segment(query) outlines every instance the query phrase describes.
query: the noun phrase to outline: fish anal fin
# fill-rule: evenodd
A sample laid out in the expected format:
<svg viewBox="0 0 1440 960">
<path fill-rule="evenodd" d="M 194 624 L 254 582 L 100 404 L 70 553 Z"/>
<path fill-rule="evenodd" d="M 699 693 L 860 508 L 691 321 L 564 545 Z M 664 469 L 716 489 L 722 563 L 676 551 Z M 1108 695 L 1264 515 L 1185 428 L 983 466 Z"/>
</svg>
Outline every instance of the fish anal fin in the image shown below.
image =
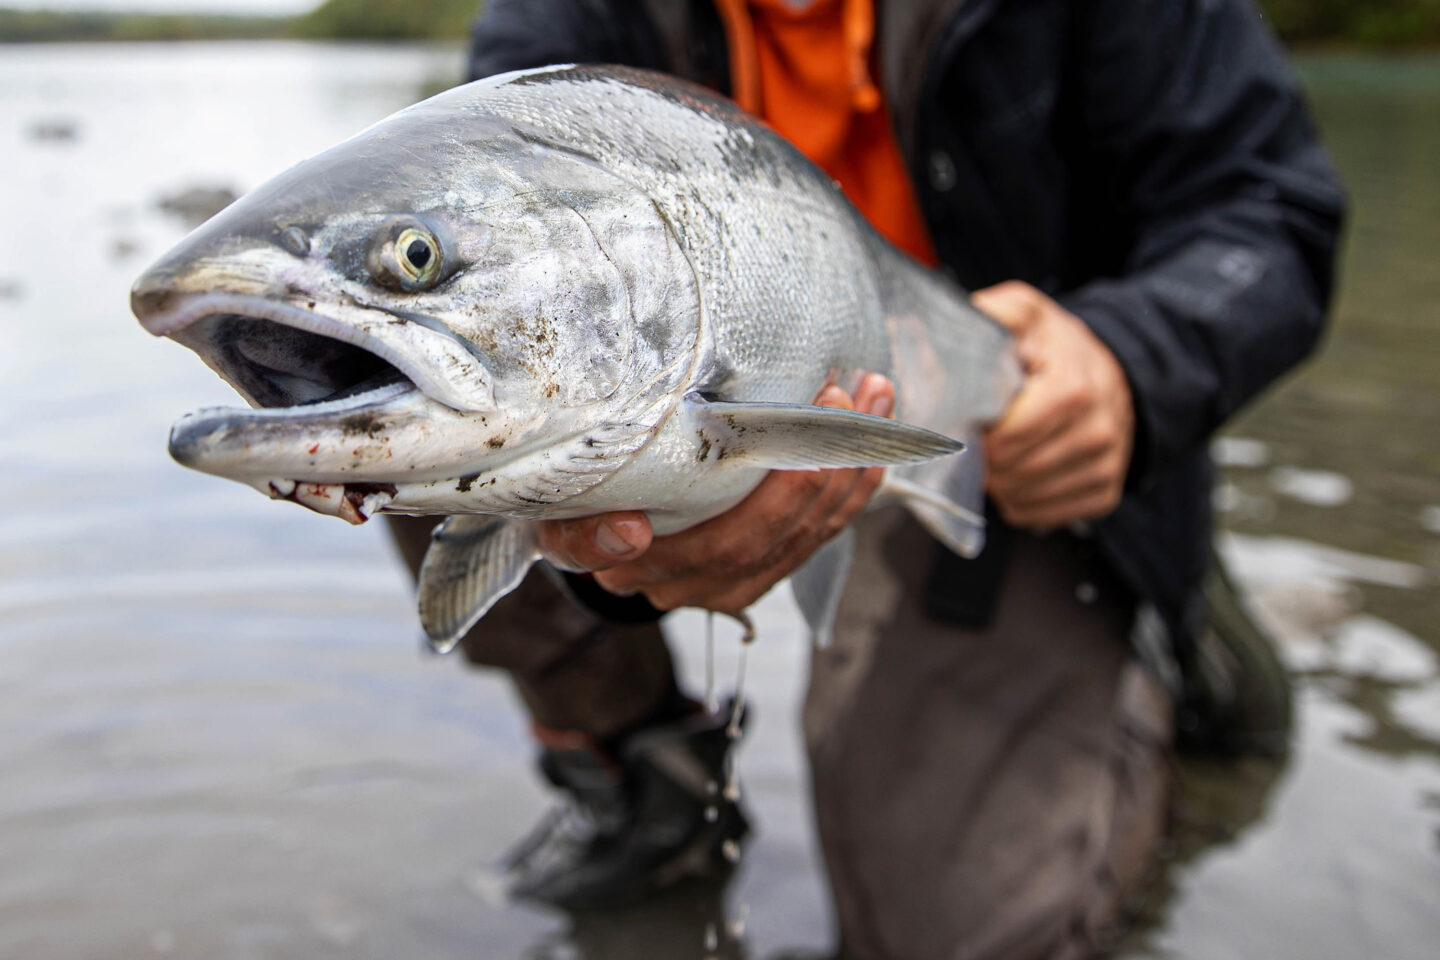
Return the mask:
<svg viewBox="0 0 1440 960">
<path fill-rule="evenodd" d="M 792 592 L 798 606 L 810 629 L 813 641 L 817 647 L 828 648 L 832 641 L 838 608 L 854 557 L 855 542 L 853 530 L 847 526 L 842 532 L 823 545 L 790 579 Z"/>
<path fill-rule="evenodd" d="M 951 461 L 930 463 L 888 472 L 877 497 L 900 500 L 912 514 L 934 537 L 959 556 L 973 558 L 983 550 L 985 541 L 984 492 L 985 462 L 982 444 L 978 434 L 967 440 L 967 449 L 962 456 Z"/>
</svg>

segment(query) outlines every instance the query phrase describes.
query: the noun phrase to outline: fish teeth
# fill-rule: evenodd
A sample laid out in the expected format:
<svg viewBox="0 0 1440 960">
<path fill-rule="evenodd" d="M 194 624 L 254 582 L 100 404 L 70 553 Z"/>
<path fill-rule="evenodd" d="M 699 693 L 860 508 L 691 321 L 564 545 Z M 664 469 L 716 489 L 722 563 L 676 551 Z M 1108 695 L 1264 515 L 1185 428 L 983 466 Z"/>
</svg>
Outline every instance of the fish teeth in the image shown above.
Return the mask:
<svg viewBox="0 0 1440 960">
<path fill-rule="evenodd" d="M 316 512 L 326 515 L 341 517 L 352 523 L 364 522 L 347 515 L 356 512 L 346 498 L 343 484 L 329 484 L 302 482 L 295 485 L 291 499 Z"/>
<path fill-rule="evenodd" d="M 395 499 L 395 493 L 380 491 L 365 495 L 357 510 L 362 522 L 373 516 Z"/>
<path fill-rule="evenodd" d="M 266 493 L 273 499 L 292 499 L 296 486 L 296 481 L 282 479 L 266 481 L 261 490 Z"/>
<path fill-rule="evenodd" d="M 253 482 L 253 486 L 272 499 L 292 501 L 324 515 L 339 517 L 354 525 L 363 524 L 395 500 L 396 492 L 390 485 L 360 485 L 356 490 L 344 484 L 303 482 L 285 479 L 271 479 Z M 369 486 L 376 486 L 380 489 L 365 489 Z"/>
</svg>

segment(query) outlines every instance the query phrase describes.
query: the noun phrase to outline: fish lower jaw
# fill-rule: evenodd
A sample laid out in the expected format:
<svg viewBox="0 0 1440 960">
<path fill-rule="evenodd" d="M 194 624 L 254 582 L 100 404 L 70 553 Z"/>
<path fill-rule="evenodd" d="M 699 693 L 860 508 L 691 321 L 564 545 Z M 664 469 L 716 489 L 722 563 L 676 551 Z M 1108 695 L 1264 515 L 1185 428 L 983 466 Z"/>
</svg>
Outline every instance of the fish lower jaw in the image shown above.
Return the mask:
<svg viewBox="0 0 1440 960">
<path fill-rule="evenodd" d="M 457 413 L 431 400 L 407 381 L 384 384 L 338 399 L 284 407 L 241 408 L 229 407 L 200 409 L 184 416 L 171 428 L 169 450 L 173 460 L 192 469 L 245 483 L 267 492 L 272 481 L 287 498 L 294 484 L 336 485 L 451 482 L 480 470 L 494 470 L 527 451 L 524 434 L 509 419 Z"/>
<path fill-rule="evenodd" d="M 536 519 L 537 515 L 525 510 L 506 509 L 503 503 L 490 503 L 483 497 L 484 489 L 491 481 L 476 482 L 476 477 L 466 476 L 443 482 L 442 486 L 463 492 L 444 500 L 427 495 L 436 484 L 406 485 L 372 482 L 324 483 L 281 479 L 256 481 L 249 484 L 272 499 L 292 502 L 322 515 L 338 517 L 353 525 L 361 525 L 379 513 L 408 516 L 439 516 L 457 514 L 483 514 L 506 515 L 516 519 Z M 546 505 L 538 511 L 548 518 L 553 513 L 567 517 L 566 511 Z M 481 488 L 476 495 L 468 495 L 472 484 Z M 412 499 L 405 495 L 422 491 L 421 496 Z"/>
</svg>

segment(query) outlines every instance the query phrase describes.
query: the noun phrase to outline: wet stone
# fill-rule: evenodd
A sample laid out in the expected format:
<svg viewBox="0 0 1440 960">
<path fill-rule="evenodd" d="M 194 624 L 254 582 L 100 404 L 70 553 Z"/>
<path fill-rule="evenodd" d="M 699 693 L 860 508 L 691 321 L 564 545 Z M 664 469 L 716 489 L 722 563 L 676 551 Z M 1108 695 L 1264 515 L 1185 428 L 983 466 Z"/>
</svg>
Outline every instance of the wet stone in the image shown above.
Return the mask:
<svg viewBox="0 0 1440 960">
<path fill-rule="evenodd" d="M 72 143 L 78 140 L 78 123 L 71 118 L 54 117 L 37 120 L 30 125 L 28 132 L 30 139 L 35 142 L 57 144 Z"/>
<path fill-rule="evenodd" d="M 131 259 L 141 251 L 141 244 L 136 238 L 121 236 L 112 239 L 110 246 L 110 258 L 117 262 Z"/>
<path fill-rule="evenodd" d="M 1421 511 L 1420 522 L 1422 528 L 1431 533 L 1440 534 L 1440 506 L 1428 506 Z"/>
<path fill-rule="evenodd" d="M 1303 469 L 1291 467 L 1278 467 L 1269 474 L 1269 485 L 1278 493 L 1305 504 L 1322 507 L 1339 507 L 1349 502 L 1354 492 L 1354 485 L 1348 477 L 1328 471 Z"/>
<path fill-rule="evenodd" d="M 1270 461 L 1270 450 L 1268 445 L 1258 440 L 1236 437 L 1218 437 L 1212 443 L 1210 449 L 1211 458 L 1218 466 L 1233 468 L 1256 468 L 1268 465 Z"/>
<path fill-rule="evenodd" d="M 1333 661 L 1335 668 L 1351 676 L 1361 676 L 1392 683 L 1413 683 L 1423 681 L 1435 676 L 1437 669 L 1437 655 L 1419 639 L 1403 629 L 1372 616 L 1358 615 L 1344 622 L 1337 631 Z"/>
<path fill-rule="evenodd" d="M 223 185 L 196 185 L 161 197 L 156 204 L 158 209 L 179 219 L 190 227 L 198 226 L 235 201 L 240 194 L 234 189 Z"/>
<path fill-rule="evenodd" d="M 1395 719 L 1420 737 L 1440 744 L 1440 686 L 1431 684 L 1401 691 L 1394 697 L 1391 706 Z M 1440 810 L 1440 794 L 1432 794 L 1429 802 L 1435 809 Z"/>
</svg>

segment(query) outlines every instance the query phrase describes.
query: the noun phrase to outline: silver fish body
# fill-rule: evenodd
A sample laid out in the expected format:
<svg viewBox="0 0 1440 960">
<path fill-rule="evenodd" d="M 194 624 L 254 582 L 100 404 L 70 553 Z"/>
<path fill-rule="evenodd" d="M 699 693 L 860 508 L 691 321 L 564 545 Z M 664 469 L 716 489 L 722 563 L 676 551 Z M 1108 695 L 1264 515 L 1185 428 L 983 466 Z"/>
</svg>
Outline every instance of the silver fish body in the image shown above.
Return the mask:
<svg viewBox="0 0 1440 960">
<path fill-rule="evenodd" d="M 146 329 L 192 347 L 255 408 L 198 410 L 175 425 L 170 450 L 180 462 L 358 522 L 375 511 L 451 515 L 421 574 L 422 617 L 433 640 L 451 642 L 521 576 L 536 556 L 524 521 L 643 508 L 660 534 L 682 529 L 732 507 L 771 469 L 891 464 L 890 489 L 953 549 L 974 552 L 980 456 L 946 457 L 1001 412 L 1020 381 L 1007 334 L 970 306 L 962 291 L 893 248 L 871 229 L 827 177 L 786 142 L 726 101 L 669 78 L 623 68 L 562 67 L 509 75 L 460 87 L 402 111 L 264 184 L 201 227 L 136 281 L 131 304 Z M 888 374 L 898 387 L 895 421 L 807 406 L 826 382 L 853 388 L 864 370 Z"/>
</svg>

